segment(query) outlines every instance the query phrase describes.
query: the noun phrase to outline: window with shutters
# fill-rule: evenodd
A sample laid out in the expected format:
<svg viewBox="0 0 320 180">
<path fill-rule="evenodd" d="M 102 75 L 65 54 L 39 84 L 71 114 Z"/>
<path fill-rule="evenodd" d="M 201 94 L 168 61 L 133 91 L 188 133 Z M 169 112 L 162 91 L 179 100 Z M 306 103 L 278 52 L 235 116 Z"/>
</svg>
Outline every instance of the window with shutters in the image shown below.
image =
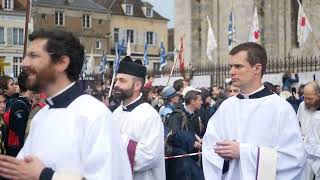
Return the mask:
<svg viewBox="0 0 320 180">
<path fill-rule="evenodd" d="M 13 10 L 13 6 L 14 0 L 3 0 L 2 2 L 2 6 L 4 10 Z"/>
<path fill-rule="evenodd" d="M 126 36 L 127 38 L 127 42 L 130 41 L 130 43 L 134 43 L 134 30 L 128 29 L 127 30 Z"/>
<path fill-rule="evenodd" d="M 146 34 L 146 38 L 147 44 L 148 44 L 152 45 L 154 41 L 154 33 L 152 32 L 147 32 Z"/>
<path fill-rule="evenodd" d="M 13 74 L 16 79 L 22 70 L 21 61 L 22 63 L 22 57 L 13 57 L 13 67 L 12 65 L 13 69 Z"/>
<path fill-rule="evenodd" d="M 23 45 L 24 39 L 23 28 L 13 28 L 12 31 L 12 41 L 13 45 Z"/>
<path fill-rule="evenodd" d="M 119 28 L 114 28 L 113 37 L 115 43 L 119 42 Z"/>
<path fill-rule="evenodd" d="M 0 27 L 0 44 L 5 44 L 4 37 L 5 39 L 4 34 L 4 27 Z"/>
<path fill-rule="evenodd" d="M 88 14 L 84 14 L 82 20 L 83 21 L 82 24 L 84 28 L 91 28 L 91 16 Z"/>
<path fill-rule="evenodd" d="M 56 11 L 55 14 L 55 25 L 59 26 L 63 26 L 64 24 L 64 12 L 60 11 Z"/>
</svg>

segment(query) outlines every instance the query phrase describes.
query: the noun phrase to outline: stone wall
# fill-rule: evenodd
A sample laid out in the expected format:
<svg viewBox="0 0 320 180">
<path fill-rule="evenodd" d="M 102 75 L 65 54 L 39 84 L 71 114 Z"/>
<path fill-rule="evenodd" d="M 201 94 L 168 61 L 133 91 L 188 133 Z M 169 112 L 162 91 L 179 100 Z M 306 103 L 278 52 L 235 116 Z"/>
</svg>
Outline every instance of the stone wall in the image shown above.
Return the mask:
<svg viewBox="0 0 320 180">
<path fill-rule="evenodd" d="M 175 46 L 179 47 L 179 38 L 184 34 L 185 50 L 184 54 L 187 62 L 191 61 L 191 64 L 206 63 L 208 59 L 206 53 L 207 32 L 208 24 L 206 18 L 207 14 L 209 16 L 218 45 L 212 54 L 216 62 L 225 62 L 228 58 L 227 37 L 228 17 L 232 9 L 233 11 L 235 20 L 237 44 L 247 42 L 250 29 L 254 8 L 255 4 L 257 6 L 261 33 L 261 44 L 265 47 L 270 58 L 282 59 L 288 56 L 301 56 L 320 55 L 320 50 L 316 44 L 315 39 L 319 40 L 320 32 L 319 28 L 320 24 L 319 17 L 320 1 L 316 0 L 303 0 L 302 4 L 308 17 L 314 33 L 310 34 L 305 44 L 299 48 L 296 43 L 297 37 L 296 31 L 298 8 L 297 0 L 254 0 L 248 1 L 226 0 L 175 0 L 175 24 Z"/>
</svg>

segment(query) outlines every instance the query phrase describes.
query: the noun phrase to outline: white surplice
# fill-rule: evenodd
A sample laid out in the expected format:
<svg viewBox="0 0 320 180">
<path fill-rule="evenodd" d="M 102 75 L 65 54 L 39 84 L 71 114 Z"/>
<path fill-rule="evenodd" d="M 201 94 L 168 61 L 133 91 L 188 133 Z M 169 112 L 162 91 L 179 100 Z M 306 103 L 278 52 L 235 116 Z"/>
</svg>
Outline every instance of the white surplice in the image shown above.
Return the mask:
<svg viewBox="0 0 320 180">
<path fill-rule="evenodd" d="M 311 167 L 313 171 L 316 176 L 315 180 L 320 180 L 320 110 L 316 111 L 315 110 L 311 123 L 306 132 L 306 135 L 304 140 L 305 142 L 305 146 L 307 154 L 307 159 L 308 163 Z"/>
<path fill-rule="evenodd" d="M 300 103 L 297 113 L 299 123 L 300 123 L 301 128 L 302 136 L 305 136 L 307 132 L 308 128 L 309 130 L 309 125 L 313 123 L 311 122 L 314 114 L 317 111 L 313 110 L 308 110 L 305 105 L 305 103 L 304 101 Z"/>
<path fill-rule="evenodd" d="M 129 161 L 126 153 L 125 148 L 121 142 L 120 130 L 117 123 L 113 121 L 111 112 L 103 104 L 93 97 L 89 95 L 81 95 L 74 100 L 65 108 L 49 108 L 49 104 L 41 109 L 33 118 L 29 135 L 22 150 L 18 153 L 18 158 L 22 158 L 28 155 L 34 155 L 40 158 L 46 166 L 51 168 L 57 172 L 66 172 L 78 174 L 84 177 L 88 180 L 131 180 L 132 178 Z"/>
<path fill-rule="evenodd" d="M 258 147 L 266 147 L 274 149 L 277 153 L 277 159 L 276 180 L 303 180 L 303 168 L 305 164 L 305 156 L 302 138 L 298 125 L 296 114 L 290 104 L 277 95 L 273 94 L 253 99 L 240 99 L 236 96 L 226 99 L 209 121 L 203 141 L 203 167 L 206 180 L 218 180 L 222 179 L 227 180 L 253 180 L 256 178 L 257 162 L 257 151 Z M 231 160 L 229 170 L 226 174 L 222 175 L 222 171 L 224 159 L 214 152 L 214 148 L 216 143 L 227 139 L 239 141 L 240 145 L 240 159 L 235 160 Z"/>
<path fill-rule="evenodd" d="M 127 146 L 130 139 L 137 142 L 134 161 L 134 171 L 133 180 L 166 180 L 165 173 L 164 148 L 164 131 L 163 124 L 161 120 L 160 116 L 156 110 L 152 106 L 147 103 L 142 103 L 130 111 L 124 111 L 122 106 L 118 107 L 113 113 L 113 117 L 120 125 L 121 133 L 123 137 L 124 144 Z M 136 102 L 141 96 L 135 100 Z"/>
<path fill-rule="evenodd" d="M 311 130 L 310 125 L 312 125 L 312 123 L 313 117 L 316 111 L 317 110 L 310 110 L 306 108 L 305 103 L 304 101 L 300 103 L 297 113 L 298 120 L 300 125 L 302 136 L 305 137 L 307 133 L 307 131 L 309 131 Z M 305 180 L 313 180 L 314 174 L 311 167 L 309 163 L 308 162 L 305 168 Z"/>
</svg>

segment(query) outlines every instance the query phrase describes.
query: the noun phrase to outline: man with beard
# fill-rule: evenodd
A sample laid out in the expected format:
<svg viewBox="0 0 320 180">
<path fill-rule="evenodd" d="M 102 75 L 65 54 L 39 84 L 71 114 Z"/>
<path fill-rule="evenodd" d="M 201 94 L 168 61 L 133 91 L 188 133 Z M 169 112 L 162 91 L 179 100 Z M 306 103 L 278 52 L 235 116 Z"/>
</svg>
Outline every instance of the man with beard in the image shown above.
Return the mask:
<svg viewBox="0 0 320 180">
<path fill-rule="evenodd" d="M 129 56 L 127 56 L 120 62 L 116 80 L 115 87 L 113 93 L 114 98 L 120 99 L 122 101 L 120 106 L 113 112 L 113 117 L 120 125 L 120 129 L 124 144 L 127 149 L 128 154 L 133 173 L 133 180 L 165 180 L 164 147 L 164 138 L 163 140 L 164 132 L 163 125 L 160 117 L 156 110 L 149 104 L 143 101 L 141 91 L 144 84 L 146 73 L 146 69 L 141 62 L 133 62 Z"/>
<path fill-rule="evenodd" d="M 297 113 L 298 119 L 301 129 L 302 134 L 304 137 L 307 133 L 308 128 L 309 130 L 309 126 L 311 123 L 312 117 L 316 111 L 320 104 L 320 97 L 319 86 L 317 82 L 315 81 L 311 81 L 313 82 L 309 82 L 304 88 L 304 100 L 300 105 Z"/>
<path fill-rule="evenodd" d="M 42 108 L 34 117 L 31 124 L 31 130 L 22 149 L 19 153 L 17 159 L 6 156 L 0 156 L 0 176 L 10 179 L 23 179 L 27 180 L 46 179 L 57 179 L 61 178 L 68 179 L 98 179 L 111 180 L 120 179 L 131 180 L 131 175 L 129 161 L 122 145 L 118 126 L 111 118 L 111 112 L 100 102 L 93 97 L 89 95 L 82 94 L 80 88 L 78 81 L 84 58 L 84 48 L 76 37 L 71 33 L 58 30 L 49 31 L 39 30 L 32 33 L 29 37 L 31 44 L 23 61 L 22 64 L 28 74 L 27 84 L 27 88 L 34 91 L 46 93 L 48 105 Z"/>
<path fill-rule="evenodd" d="M 263 75 L 266 71 L 267 61 L 267 56 L 265 48 L 258 44 L 250 42 L 246 42 L 237 46 L 230 51 L 231 56 L 229 61 L 231 78 L 234 85 L 240 88 L 240 93 L 225 100 L 217 111 L 211 118 L 208 123 L 206 132 L 203 139 L 202 153 L 203 168 L 206 179 L 225 180 L 250 180 L 254 179 L 283 180 L 303 180 L 303 170 L 306 159 L 301 135 L 298 124 L 296 115 L 289 103 L 263 86 L 261 81 Z"/>
<path fill-rule="evenodd" d="M 312 146 L 309 141 L 313 142 L 311 137 L 316 137 L 314 136 L 314 132 L 318 132 L 312 130 L 315 124 L 312 122 L 316 120 L 315 115 L 315 114 L 320 113 L 316 111 L 319 107 L 320 103 L 320 89 L 319 85 L 316 81 L 312 81 L 307 84 L 304 88 L 304 100 L 300 105 L 297 114 L 301 129 L 302 135 L 307 138 L 305 142 L 306 147 L 309 147 L 309 151 Z M 313 180 L 314 176 L 314 174 L 312 171 L 312 165 L 315 165 L 318 160 L 314 162 L 311 160 L 312 161 L 308 161 L 308 164 L 306 168 L 306 180 Z M 318 127 L 318 125 L 315 126 Z M 319 161 L 318 164 L 320 164 Z"/>
</svg>

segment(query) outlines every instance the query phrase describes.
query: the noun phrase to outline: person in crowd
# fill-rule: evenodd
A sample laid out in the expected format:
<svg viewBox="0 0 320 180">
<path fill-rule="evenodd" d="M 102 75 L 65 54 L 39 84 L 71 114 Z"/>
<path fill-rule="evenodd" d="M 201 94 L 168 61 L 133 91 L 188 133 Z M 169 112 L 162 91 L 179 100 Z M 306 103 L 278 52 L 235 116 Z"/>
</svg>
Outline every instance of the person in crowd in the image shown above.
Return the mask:
<svg viewBox="0 0 320 180">
<path fill-rule="evenodd" d="M 229 91 L 228 97 L 230 97 L 238 95 L 240 92 L 240 88 L 235 86 L 231 83 L 229 90 Z"/>
<path fill-rule="evenodd" d="M 280 95 L 281 91 L 280 85 L 274 85 L 274 92 L 278 95 Z"/>
<path fill-rule="evenodd" d="M 212 103 L 211 102 L 212 100 L 210 95 L 210 91 L 204 88 L 201 88 L 201 93 L 200 93 L 202 101 L 202 104 L 199 110 L 198 109 L 198 113 L 200 117 L 202 126 L 201 137 L 203 136 L 206 130 L 207 124 L 209 120 L 215 112 L 216 111 L 215 106 L 211 106 Z"/>
<path fill-rule="evenodd" d="M 269 90 L 269 91 L 274 92 L 275 92 L 275 90 L 274 85 L 270 82 L 267 81 L 263 83 L 263 86 Z"/>
<path fill-rule="evenodd" d="M 302 136 L 305 136 L 310 128 L 309 127 L 311 123 L 312 117 L 315 114 L 317 109 L 320 105 L 320 89 L 319 84 L 315 81 L 310 81 L 304 88 L 304 100 L 300 105 L 297 114 L 299 123 L 301 128 Z"/>
<path fill-rule="evenodd" d="M 31 125 L 32 120 L 36 113 L 38 113 L 40 110 L 41 109 L 47 105 L 45 99 L 46 99 L 46 95 L 43 93 L 41 93 L 33 92 L 32 104 L 30 112 L 28 118 L 27 126 L 25 132 L 25 139 L 26 139 L 30 131 Z"/>
<path fill-rule="evenodd" d="M 28 75 L 27 84 L 27 89 L 37 92 L 44 92 L 47 96 L 46 100 L 48 105 L 41 109 L 33 118 L 30 132 L 23 147 L 16 158 L 8 156 L 0 155 L 0 176 L 10 179 L 21 179 L 30 180 L 47 179 L 45 180 L 53 179 L 68 175 L 65 179 L 101 179 L 108 180 L 123 179 L 128 180 L 132 179 L 129 161 L 121 142 L 120 130 L 116 123 L 111 119 L 111 113 L 103 104 L 93 97 L 82 93 L 78 81 L 82 67 L 84 58 L 84 49 L 79 40 L 71 33 L 60 30 L 44 31 L 46 30 L 38 30 L 30 34 L 29 38 L 31 45 L 28 49 L 25 57 L 22 62 L 23 69 L 24 67 Z"/>
<path fill-rule="evenodd" d="M 181 109 L 178 107 L 171 113 L 169 117 L 165 122 L 165 127 L 169 129 L 170 131 L 167 136 L 166 141 L 166 156 L 173 156 L 199 152 L 201 148 L 200 129 L 200 123 L 199 117 L 196 112 L 200 109 L 202 102 L 200 92 L 195 90 L 190 90 L 184 95 L 185 104 Z M 193 180 L 204 180 L 203 171 L 197 163 L 199 160 L 197 155 L 193 157 L 186 157 L 174 159 L 170 159 L 166 160 L 166 180 L 186 179 Z"/>
<path fill-rule="evenodd" d="M 11 106 L 12 102 L 11 98 L 12 99 L 13 99 L 19 96 L 19 94 L 17 94 L 16 89 L 15 87 L 13 78 L 5 75 L 1 77 L 0 82 L 0 87 L 3 91 L 3 92 L 5 95 L 7 100 L 7 104 L 6 106 L 7 108 Z"/>
<path fill-rule="evenodd" d="M 12 102 L 10 106 L 5 115 L 5 120 L 7 124 L 8 130 L 7 151 L 7 155 L 11 156 L 16 157 L 19 152 L 23 146 L 24 145 L 25 137 L 25 133 L 28 121 L 28 117 L 31 109 L 31 101 L 33 97 L 33 92 L 27 89 L 27 82 L 28 74 L 25 72 L 27 71 L 23 71 L 19 74 L 18 79 L 18 83 L 20 91 L 21 92 L 19 97 L 12 99 L 11 98 Z"/>
<path fill-rule="evenodd" d="M 299 99 L 301 99 L 303 102 L 304 98 L 304 90 L 305 84 L 301 84 L 299 87 L 298 91 Z"/>
<path fill-rule="evenodd" d="M 203 168 L 206 179 L 245 180 L 255 179 L 282 180 L 303 180 L 303 170 L 306 158 L 304 151 L 304 147 L 295 112 L 289 103 L 263 86 L 261 80 L 263 75 L 266 71 L 267 59 L 267 55 L 265 50 L 261 45 L 250 42 L 246 42 L 238 45 L 230 51 L 231 57 L 229 61 L 231 78 L 234 85 L 240 88 L 240 93 L 224 101 L 218 110 L 209 121 L 206 132 L 203 139 L 202 152 Z"/>
<path fill-rule="evenodd" d="M 151 87 L 145 87 L 147 86 L 143 87 L 142 91 L 141 91 L 142 93 L 142 97 L 144 101 L 145 102 L 146 102 L 151 105 L 151 102 L 152 104 L 154 94 L 153 93 L 154 89 Z"/>
<path fill-rule="evenodd" d="M 154 76 L 150 74 L 150 75 L 147 76 L 147 81 L 144 86 L 144 87 L 148 88 L 152 88 L 154 86 L 152 85 L 154 81 Z"/>
<path fill-rule="evenodd" d="M 162 97 L 164 101 L 164 105 L 160 108 L 159 112 L 159 116 L 160 114 L 162 120 L 165 121 L 166 117 L 170 114 L 175 110 L 176 106 L 179 102 L 180 98 L 180 94 L 176 91 L 176 89 L 171 86 L 168 86 L 164 88 L 162 92 Z"/>
<path fill-rule="evenodd" d="M 6 111 L 6 98 L 5 94 L 1 93 L 0 94 L 0 154 L 6 154 L 6 149 L 5 145 L 7 140 L 7 126 L 4 121 L 4 114 Z"/>
<path fill-rule="evenodd" d="M 311 126 L 315 124 L 312 122 L 314 119 L 313 117 L 318 113 L 317 110 L 320 106 L 320 89 L 319 85 L 316 81 L 312 81 L 305 85 L 304 90 L 304 100 L 300 105 L 297 114 L 299 123 L 301 128 L 302 136 L 304 137 L 310 132 L 311 134 L 313 130 Z M 312 165 L 314 168 L 314 164 L 309 162 L 313 162 L 309 160 L 306 169 L 306 180 L 313 180 L 314 176 L 314 174 L 312 170 Z M 311 144 L 306 143 L 306 147 Z M 310 136 L 308 141 L 310 140 L 312 141 Z"/>
<path fill-rule="evenodd" d="M 299 82 L 299 77 L 297 73 L 294 73 L 294 76 L 296 77 L 292 78 L 292 74 L 293 74 L 291 70 L 287 70 L 289 71 L 286 71 L 282 77 L 282 81 L 283 85 L 282 86 L 282 90 L 290 91 L 293 83 L 295 83 Z"/>
<path fill-rule="evenodd" d="M 141 90 L 142 90 L 144 84 L 146 73 L 146 67 L 142 65 L 141 60 L 137 61 L 133 61 L 128 55 L 122 60 L 120 61 L 119 68 L 116 77 L 113 94 L 114 98 L 121 100 L 121 104 L 113 113 L 113 117 L 119 124 L 123 142 L 127 150 L 131 166 L 134 180 L 161 180 L 165 179 L 164 143 L 163 137 L 164 131 L 163 124 L 160 116 L 156 110 L 149 104 L 143 101 Z"/>
<path fill-rule="evenodd" d="M 95 85 L 95 87 L 92 92 L 92 96 L 96 98 L 100 101 L 102 102 L 103 100 L 104 94 L 103 87 L 101 82 L 97 82 Z"/>
<path fill-rule="evenodd" d="M 182 79 L 177 79 L 179 80 L 175 80 L 173 84 L 173 86 L 179 94 L 183 94 L 182 93 L 185 87 L 187 87 L 187 83 Z"/>
</svg>

